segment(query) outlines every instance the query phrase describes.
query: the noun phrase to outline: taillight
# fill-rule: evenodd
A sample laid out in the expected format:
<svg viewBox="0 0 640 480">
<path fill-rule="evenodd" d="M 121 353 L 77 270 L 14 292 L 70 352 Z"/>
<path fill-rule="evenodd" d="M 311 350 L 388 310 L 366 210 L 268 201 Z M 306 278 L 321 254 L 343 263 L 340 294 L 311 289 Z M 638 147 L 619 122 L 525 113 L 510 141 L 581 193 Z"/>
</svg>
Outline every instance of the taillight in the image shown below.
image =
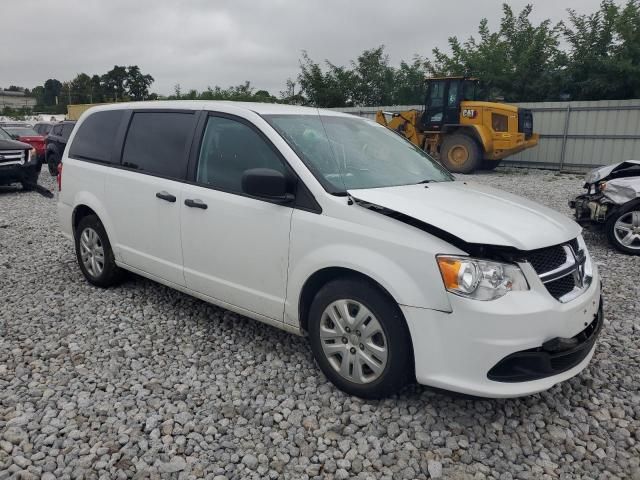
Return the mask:
<svg viewBox="0 0 640 480">
<path fill-rule="evenodd" d="M 57 182 L 59 191 L 61 191 L 61 185 L 62 175 L 63 165 L 61 161 L 58 165 L 57 170 Z"/>
</svg>

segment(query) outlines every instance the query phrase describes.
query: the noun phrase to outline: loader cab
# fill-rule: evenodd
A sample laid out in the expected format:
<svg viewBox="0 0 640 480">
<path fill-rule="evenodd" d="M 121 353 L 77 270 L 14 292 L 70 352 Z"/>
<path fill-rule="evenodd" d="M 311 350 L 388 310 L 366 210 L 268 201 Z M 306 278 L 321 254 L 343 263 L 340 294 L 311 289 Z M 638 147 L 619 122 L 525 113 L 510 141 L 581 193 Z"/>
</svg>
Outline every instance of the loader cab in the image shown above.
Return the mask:
<svg viewBox="0 0 640 480">
<path fill-rule="evenodd" d="M 455 124 L 460 124 L 460 103 L 463 101 L 480 100 L 482 95 L 480 84 L 478 79 L 466 77 L 440 77 L 426 79 L 427 90 L 426 88 L 425 110 L 422 116 L 422 123 L 424 130 L 431 131 L 440 131 L 444 125 Z"/>
</svg>

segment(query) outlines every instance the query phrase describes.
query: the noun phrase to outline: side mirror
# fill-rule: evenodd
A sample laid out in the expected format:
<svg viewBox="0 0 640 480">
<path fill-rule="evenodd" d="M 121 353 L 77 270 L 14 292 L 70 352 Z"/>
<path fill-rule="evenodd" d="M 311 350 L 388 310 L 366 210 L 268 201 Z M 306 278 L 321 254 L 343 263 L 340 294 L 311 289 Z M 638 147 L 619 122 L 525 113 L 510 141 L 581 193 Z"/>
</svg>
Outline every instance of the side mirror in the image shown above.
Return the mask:
<svg viewBox="0 0 640 480">
<path fill-rule="evenodd" d="M 243 174 L 241 181 L 242 191 L 251 196 L 268 200 L 278 203 L 288 203 L 294 200 L 294 195 L 287 192 L 288 179 L 284 174 L 276 170 L 265 168 L 255 168 L 246 170 Z"/>
</svg>

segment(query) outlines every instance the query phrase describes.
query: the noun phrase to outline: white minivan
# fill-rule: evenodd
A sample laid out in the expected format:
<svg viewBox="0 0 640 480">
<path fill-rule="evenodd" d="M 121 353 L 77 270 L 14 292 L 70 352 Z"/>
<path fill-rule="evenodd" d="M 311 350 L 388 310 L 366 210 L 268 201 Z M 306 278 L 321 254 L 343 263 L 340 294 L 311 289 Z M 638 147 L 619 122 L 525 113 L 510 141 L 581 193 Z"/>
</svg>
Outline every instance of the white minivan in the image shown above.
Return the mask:
<svg viewBox="0 0 640 480">
<path fill-rule="evenodd" d="M 338 388 L 366 399 L 391 395 L 410 381 L 459 392 L 486 397 L 512 397 L 542 391 L 579 373 L 590 362 L 603 321 L 600 279 L 576 223 L 557 212 L 511 194 L 455 178 L 429 156 L 393 132 L 369 120 L 332 111 L 285 105 L 221 102 L 175 101 L 116 104 L 91 108 L 79 119 L 63 156 L 59 177 L 58 216 L 63 233 L 74 239 L 79 268 L 90 283 L 104 288 L 116 284 L 125 269 L 254 319 L 308 337 L 319 367 Z"/>
</svg>

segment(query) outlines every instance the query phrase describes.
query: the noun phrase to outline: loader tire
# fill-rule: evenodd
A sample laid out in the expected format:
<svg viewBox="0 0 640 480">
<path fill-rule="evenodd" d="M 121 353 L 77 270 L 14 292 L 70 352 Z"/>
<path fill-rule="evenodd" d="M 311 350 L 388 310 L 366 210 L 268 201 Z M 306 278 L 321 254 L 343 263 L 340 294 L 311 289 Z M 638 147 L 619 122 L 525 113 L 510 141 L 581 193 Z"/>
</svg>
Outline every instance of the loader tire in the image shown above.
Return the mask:
<svg viewBox="0 0 640 480">
<path fill-rule="evenodd" d="M 473 172 L 480 167 L 482 160 L 482 154 L 479 146 L 474 139 L 466 135 L 458 133 L 446 136 L 442 144 L 440 159 L 442 163 L 450 172 L 467 174 Z"/>
</svg>

